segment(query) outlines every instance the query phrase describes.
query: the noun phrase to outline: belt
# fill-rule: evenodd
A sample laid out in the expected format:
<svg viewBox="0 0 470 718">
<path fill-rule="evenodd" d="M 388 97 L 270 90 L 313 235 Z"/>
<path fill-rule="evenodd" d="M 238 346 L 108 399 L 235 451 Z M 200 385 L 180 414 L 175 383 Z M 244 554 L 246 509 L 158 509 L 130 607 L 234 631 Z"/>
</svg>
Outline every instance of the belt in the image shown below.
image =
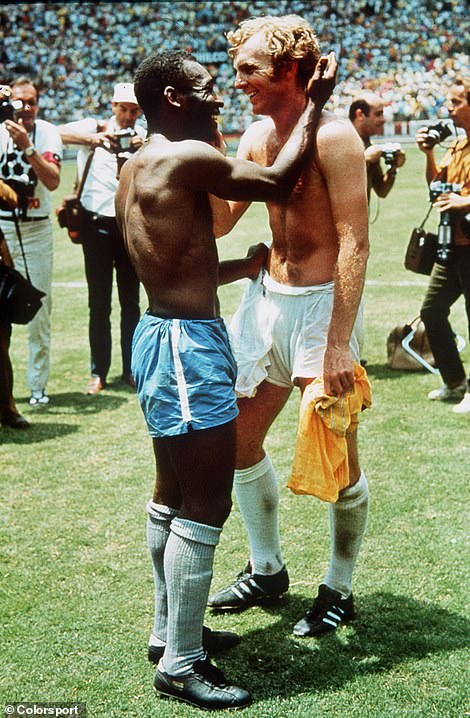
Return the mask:
<svg viewBox="0 0 470 718">
<path fill-rule="evenodd" d="M 43 221 L 49 219 L 48 215 L 43 217 L 34 217 L 18 218 L 19 221 L 23 223 L 24 222 L 30 222 Z M 15 218 L 10 216 L 6 217 L 4 216 L 0 216 L 0 220 L 3 221 L 14 221 Z"/>
<path fill-rule="evenodd" d="M 91 211 L 83 207 L 83 211 L 91 220 L 95 221 L 112 223 L 116 221 L 116 217 L 114 216 L 103 215 L 96 212 Z"/>
</svg>

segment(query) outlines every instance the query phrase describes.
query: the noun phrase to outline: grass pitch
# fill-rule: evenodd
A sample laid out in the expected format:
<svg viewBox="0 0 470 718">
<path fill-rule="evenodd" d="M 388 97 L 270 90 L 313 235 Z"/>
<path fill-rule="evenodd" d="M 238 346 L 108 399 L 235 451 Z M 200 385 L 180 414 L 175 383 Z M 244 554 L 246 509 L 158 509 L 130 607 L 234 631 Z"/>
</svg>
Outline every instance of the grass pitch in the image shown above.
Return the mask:
<svg viewBox="0 0 470 718">
<path fill-rule="evenodd" d="M 371 251 L 365 291 L 365 356 L 373 390 L 373 407 L 363 414 L 359 434 L 362 462 L 370 483 L 371 503 L 368 531 L 355 573 L 357 621 L 322 640 L 297 640 L 290 631 L 311 600 L 326 571 L 329 547 L 327 506 L 312 498 L 292 495 L 287 489 L 298 410 L 298 395 L 294 393 L 269 434 L 267 445 L 279 473 L 283 546 L 292 581 L 288 598 L 277 605 L 230 616 L 206 615 L 207 624 L 241 633 L 242 644 L 217 661 L 230 679 L 252 691 L 255 703 L 242 712 L 248 718 L 462 718 L 470 713 L 468 682 L 469 613 L 468 493 L 470 417 L 453 415 L 449 405 L 427 402 L 426 393 L 441 381 L 427 372 L 401 373 L 387 368 L 385 342 L 391 328 L 418 315 L 427 280 L 404 270 L 403 259 L 409 234 L 424 216 L 427 206 L 423 156 L 413 148 L 389 198 L 371 203 Z M 17 406 L 34 424 L 29 432 L 0 431 L 0 473 L 4 506 L 0 520 L 1 562 L 0 614 L 2 619 L 0 705 L 17 701 L 84 701 L 91 718 L 183 718 L 199 715 L 197 709 L 155 698 L 152 688 L 153 671 L 146 659 L 146 644 L 152 623 L 153 593 L 150 559 L 145 544 L 145 506 L 154 485 L 153 453 L 135 394 L 117 381 L 120 374 L 118 302 L 114 300 L 114 355 L 109 389 L 94 398 L 83 394 L 88 372 L 87 300 L 81 249 L 56 225 L 52 362 L 50 406 L 32 411 L 25 382 L 27 346 L 25 328 L 15 326 L 12 348 Z M 213 589 L 223 586 L 246 564 L 247 544 L 238 509 L 235 504 L 216 553 Z M 256 204 L 220 246 L 221 257 L 240 257 L 251 243 L 268 237 L 265 208 Z M 223 315 L 230 319 L 244 286 L 236 283 L 220 290 Z M 72 186 L 75 165 L 66 162 L 61 188 L 53 195 L 55 207 Z M 456 331 L 466 337 L 466 321 L 462 299 L 450 314 Z M 462 355 L 469 367 L 469 346 Z"/>
</svg>

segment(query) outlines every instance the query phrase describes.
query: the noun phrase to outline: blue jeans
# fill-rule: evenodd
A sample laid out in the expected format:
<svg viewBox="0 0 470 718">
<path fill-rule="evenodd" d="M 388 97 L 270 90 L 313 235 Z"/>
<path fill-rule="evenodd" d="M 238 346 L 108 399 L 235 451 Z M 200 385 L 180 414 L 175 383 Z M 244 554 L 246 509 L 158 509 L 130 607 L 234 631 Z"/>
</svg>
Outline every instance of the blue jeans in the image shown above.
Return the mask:
<svg viewBox="0 0 470 718">
<path fill-rule="evenodd" d="M 459 246 L 454 248 L 454 261 L 446 267 L 435 263 L 421 310 L 421 317 L 424 323 L 432 352 L 444 383 L 450 386 L 454 386 L 465 381 L 465 371 L 455 341 L 455 335 L 451 327 L 449 320 L 450 309 L 460 296 L 464 295 L 468 326 L 468 332 L 470 337 L 470 246 Z"/>
<path fill-rule="evenodd" d="M 88 292 L 89 320 L 89 337 L 91 356 L 91 373 L 100 376 L 105 383 L 111 362 L 111 321 L 113 274 L 115 269 L 118 295 L 121 311 L 120 331 L 121 339 L 122 373 L 131 374 L 131 351 L 133 334 L 140 317 L 139 294 L 139 281 L 129 260 L 125 246 L 114 217 L 107 217 L 86 211 L 81 232 Z"/>
</svg>

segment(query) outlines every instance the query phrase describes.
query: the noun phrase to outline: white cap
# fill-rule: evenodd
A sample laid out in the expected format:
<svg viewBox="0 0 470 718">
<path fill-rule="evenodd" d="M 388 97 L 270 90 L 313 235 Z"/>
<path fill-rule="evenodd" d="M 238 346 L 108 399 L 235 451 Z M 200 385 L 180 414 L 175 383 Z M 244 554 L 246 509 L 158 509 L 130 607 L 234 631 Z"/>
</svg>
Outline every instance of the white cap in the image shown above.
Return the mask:
<svg viewBox="0 0 470 718">
<path fill-rule="evenodd" d="M 134 91 L 133 83 L 117 83 L 114 88 L 114 93 L 112 98 L 112 102 L 121 103 L 127 103 L 138 104 Z"/>
</svg>

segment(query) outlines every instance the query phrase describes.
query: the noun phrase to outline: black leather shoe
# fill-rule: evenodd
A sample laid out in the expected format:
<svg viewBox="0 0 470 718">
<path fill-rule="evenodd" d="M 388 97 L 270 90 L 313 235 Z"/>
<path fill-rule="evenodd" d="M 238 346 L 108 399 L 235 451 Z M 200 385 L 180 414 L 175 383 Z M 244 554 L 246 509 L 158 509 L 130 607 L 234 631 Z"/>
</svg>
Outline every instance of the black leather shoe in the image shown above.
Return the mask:
<svg viewBox="0 0 470 718">
<path fill-rule="evenodd" d="M 136 384 L 132 373 L 123 373 L 121 378 L 123 382 L 129 386 L 130 387 L 134 389 L 136 388 Z"/>
<path fill-rule="evenodd" d="M 203 630 L 203 648 L 210 656 L 232 648 L 240 642 L 240 637 L 235 633 L 227 631 L 214 631 L 204 625 Z M 164 646 L 148 646 L 148 660 L 155 664 L 160 660 L 164 652 Z"/>
<path fill-rule="evenodd" d="M 244 610 L 252 606 L 269 602 L 287 592 L 289 585 L 289 578 L 286 566 L 283 566 L 279 572 L 273 575 L 261 575 L 251 572 L 251 566 L 249 563 L 244 571 L 240 572 L 234 582 L 224 589 L 220 590 L 209 598 L 207 605 L 215 611 L 229 611 Z"/>
<path fill-rule="evenodd" d="M 248 705 L 251 701 L 251 696 L 249 692 L 241 688 L 228 684 L 221 670 L 216 667 L 207 659 L 194 662 L 192 671 L 187 675 L 173 677 L 166 673 L 157 669 L 154 681 L 154 688 L 158 695 L 175 699 L 203 709 L 217 709 L 238 708 Z"/>
<path fill-rule="evenodd" d="M 7 417 L 2 418 L 1 422 L 2 426 L 6 426 L 14 429 L 18 429 L 22 430 L 30 428 L 31 424 L 25 418 L 19 414 L 14 414 Z"/>
<path fill-rule="evenodd" d="M 355 616 L 353 593 L 344 599 L 340 593 L 332 589 L 325 584 L 320 584 L 318 594 L 314 601 L 312 606 L 307 612 L 305 616 L 294 627 L 293 631 L 294 635 L 302 638 L 319 636 L 334 631 L 341 625 L 343 625 L 353 620 Z"/>
</svg>

